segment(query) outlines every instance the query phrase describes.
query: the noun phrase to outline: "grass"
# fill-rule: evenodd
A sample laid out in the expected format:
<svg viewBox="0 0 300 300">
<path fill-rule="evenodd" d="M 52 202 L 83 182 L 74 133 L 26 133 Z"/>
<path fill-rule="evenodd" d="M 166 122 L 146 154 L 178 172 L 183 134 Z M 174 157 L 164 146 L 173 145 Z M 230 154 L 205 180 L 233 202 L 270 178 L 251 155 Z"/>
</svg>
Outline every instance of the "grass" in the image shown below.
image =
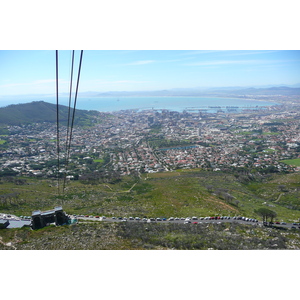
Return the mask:
<svg viewBox="0 0 300 300">
<path fill-rule="evenodd" d="M 300 200 L 300 193 L 299 189 L 300 175 L 299 173 L 292 173 L 283 175 L 275 174 L 268 180 L 261 183 L 259 182 L 255 182 L 248 184 L 248 188 L 253 194 L 257 200 L 256 206 L 270 205 L 270 209 L 276 212 L 278 216 L 277 219 L 280 221 L 284 221 L 291 222 L 299 220 Z"/>
<path fill-rule="evenodd" d="M 236 134 L 238 135 L 251 135 L 254 133 L 251 131 L 241 131 Z"/>
<path fill-rule="evenodd" d="M 287 165 L 300 166 L 300 158 L 297 159 L 283 160 L 280 162 L 287 164 Z"/>
<path fill-rule="evenodd" d="M 105 161 L 102 159 L 94 159 L 93 162 L 99 163 L 103 163 Z"/>
<path fill-rule="evenodd" d="M 297 221 L 300 217 L 300 192 L 299 187 L 300 173 L 282 174 L 273 174 L 260 180 L 254 180 L 246 184 L 240 182 L 238 177 L 228 173 L 193 170 L 147 174 L 142 174 L 140 178 L 127 176 L 122 177 L 122 181 L 115 184 L 103 183 L 96 185 L 83 184 L 79 181 L 69 181 L 64 194 L 58 195 L 56 180 L 25 178 L 21 181 L 0 178 L 0 196 L 16 193 L 10 198 L 0 197 L 0 212 L 21 215 L 30 215 L 33 210 L 39 209 L 44 210 L 51 209 L 57 205 L 62 205 L 64 210 L 69 214 L 75 213 L 80 214 L 132 217 L 182 217 L 224 215 L 232 216 L 237 215 L 259 218 L 253 211 L 267 203 L 278 215 L 277 220 L 289 222 Z M 11 242 L 15 248 L 20 249 L 169 249 L 280 249 L 300 249 L 300 237 L 298 232 L 272 230 L 268 228 L 251 227 L 244 225 L 240 226 L 228 223 L 218 227 L 214 225 L 205 226 L 190 224 L 139 224 L 111 223 L 88 221 L 73 226 L 47 227 L 34 231 L 28 228 L 1 230 L 0 235 L 2 242 L 0 249 L 13 249 L 5 243 Z M 227 202 L 217 193 L 218 189 L 226 190 L 234 199 L 240 201 L 238 205 Z"/>
<path fill-rule="evenodd" d="M 262 135 L 280 135 L 280 132 L 263 132 Z"/>
<path fill-rule="evenodd" d="M 18 184 L 4 180 L 0 181 L 0 195 L 5 197 L 0 200 L 0 212 L 21 215 L 31 215 L 32 211 L 37 209 L 44 210 L 50 209 L 60 204 L 67 213 L 129 217 L 133 216 L 162 217 L 175 217 L 223 215 L 240 215 L 252 218 L 259 218 L 253 211 L 266 203 L 278 214 L 278 220 L 290 222 L 300 218 L 300 203 L 299 190 L 300 174 L 275 174 L 261 181 L 252 181 L 247 184 L 240 183 L 234 175 L 228 173 L 203 171 L 195 169 L 193 170 L 180 170 L 173 172 L 142 174 L 141 178 L 124 176 L 120 182 L 114 184 L 104 183 L 96 185 L 83 184 L 79 181 L 68 181 L 64 194 L 58 195 L 57 180 L 25 178 L 23 184 Z M 223 189 L 233 197 L 233 202 L 225 201 L 224 197 L 217 193 L 218 189 Z M 285 186 L 284 191 L 280 190 L 281 185 Z M 6 195 L 10 196 L 13 192 L 13 196 L 5 198 Z M 237 205 L 234 201 L 238 201 Z"/>
</svg>

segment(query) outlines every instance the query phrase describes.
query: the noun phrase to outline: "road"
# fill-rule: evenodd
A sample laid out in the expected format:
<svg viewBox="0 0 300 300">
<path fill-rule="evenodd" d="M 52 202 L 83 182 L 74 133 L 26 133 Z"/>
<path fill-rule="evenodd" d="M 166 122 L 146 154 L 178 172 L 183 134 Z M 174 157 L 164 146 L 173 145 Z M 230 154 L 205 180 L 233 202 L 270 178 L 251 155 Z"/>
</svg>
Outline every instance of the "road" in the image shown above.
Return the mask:
<svg viewBox="0 0 300 300">
<path fill-rule="evenodd" d="M 178 220 L 172 220 L 166 219 L 168 220 L 163 220 L 163 218 L 160 218 L 160 221 L 153 218 L 154 222 L 147 218 L 147 221 L 142 219 L 138 220 L 135 219 L 131 220 L 128 217 L 127 220 L 126 220 L 122 218 L 114 218 L 104 217 L 106 218 L 101 217 L 97 218 L 93 216 L 94 217 L 77 217 L 79 216 L 75 217 L 80 220 L 100 221 L 109 222 L 122 222 L 145 223 L 162 223 L 160 224 L 173 223 L 185 224 L 187 223 L 186 218 L 182 218 Z M 259 221 L 255 222 L 251 221 L 240 220 L 231 218 L 229 219 L 222 219 L 212 220 L 210 219 L 202 220 L 199 218 L 195 219 L 189 218 L 191 224 L 195 223 L 196 224 L 212 224 L 231 223 L 235 223 L 252 225 L 256 225 L 263 226 L 263 222 Z M 295 225 L 291 223 L 287 223 L 285 224 L 273 224 L 273 226 L 281 228 L 286 228 L 290 229 L 294 226 L 294 229 L 300 229 L 300 224 L 298 223 Z"/>
</svg>

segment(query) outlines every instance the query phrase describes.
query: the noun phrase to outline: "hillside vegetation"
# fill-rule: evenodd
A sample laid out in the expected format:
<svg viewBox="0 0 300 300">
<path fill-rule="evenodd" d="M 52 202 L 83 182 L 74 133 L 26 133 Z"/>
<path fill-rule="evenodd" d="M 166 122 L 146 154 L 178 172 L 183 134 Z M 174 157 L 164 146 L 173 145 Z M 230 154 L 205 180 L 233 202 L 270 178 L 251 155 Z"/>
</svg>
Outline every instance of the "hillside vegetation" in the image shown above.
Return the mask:
<svg viewBox="0 0 300 300">
<path fill-rule="evenodd" d="M 145 174 L 141 177 L 125 176 L 115 183 L 99 183 L 82 180 L 68 182 L 64 194 L 58 195 L 57 181 L 48 179 L 16 178 L 2 177 L 0 183 L 0 212 L 21 215 L 31 215 L 32 211 L 37 209 L 44 210 L 51 209 L 56 205 L 62 205 L 67 214 L 79 214 L 133 217 L 180 217 L 225 215 L 230 216 L 244 216 L 261 219 L 254 211 L 261 207 L 269 207 L 278 214 L 276 220 L 290 222 L 297 221 L 300 217 L 300 203 L 299 190 L 300 174 L 275 174 L 261 178 L 257 177 L 246 183 L 236 174 L 195 170 L 180 171 L 151 174 Z M 95 249 L 102 250 L 125 249 L 216 249 L 223 250 L 242 249 L 300 249 L 300 235 L 298 230 L 282 230 L 254 225 L 245 225 L 234 223 L 212 224 L 182 224 L 164 223 L 150 224 L 125 222 L 117 223 L 80 221 L 78 225 L 52 226 L 33 231 L 27 228 L 0 230 L 0 249 Z"/>
<path fill-rule="evenodd" d="M 43 210 L 50 209 L 55 205 L 63 205 L 64 210 L 70 214 L 81 214 L 115 216 L 130 217 L 128 216 L 167 217 L 205 216 L 220 215 L 235 216 L 239 215 L 251 218 L 259 218 L 254 211 L 261 207 L 268 207 L 276 212 L 278 221 L 294 222 L 300 218 L 300 191 L 299 187 L 300 177 L 299 173 L 287 174 L 275 174 L 263 177 L 258 176 L 246 183 L 240 175 L 220 172 L 201 171 L 196 169 L 172 172 L 145 174 L 140 177 L 124 176 L 116 182 L 91 181 L 87 180 L 69 181 L 66 186 L 65 192 L 58 195 L 57 180 L 51 179 L 15 178 L 2 177 L 0 183 L 0 211 L 20 215 L 30 215 L 33 210 L 39 209 Z"/>
<path fill-rule="evenodd" d="M 121 250 L 161 250 L 165 249 L 188 250 L 254 250 L 279 249 L 283 250 L 300 248 L 300 235 L 298 231 L 282 230 L 254 225 L 247 225 L 235 223 L 209 224 L 190 224 L 158 223 L 156 224 L 123 222 L 119 223 L 100 222 L 81 223 L 73 225 L 58 226 L 60 227 L 50 226 L 34 231 L 27 228 L 4 230 L 0 231 L 0 250 L 7 250 Z"/>
<path fill-rule="evenodd" d="M 6 107 L 0 108 L 0 124 L 13 125 L 19 125 L 32 123 L 45 122 L 56 122 L 56 105 L 42 101 L 33 101 L 35 102 L 14 105 L 10 105 Z M 91 124 L 92 117 L 96 112 L 81 110 L 76 109 L 76 113 L 75 124 L 82 125 Z M 59 119 L 62 124 L 66 123 L 68 119 L 68 106 L 59 105 Z M 70 111 L 70 117 L 74 113 L 72 108 Z"/>
</svg>

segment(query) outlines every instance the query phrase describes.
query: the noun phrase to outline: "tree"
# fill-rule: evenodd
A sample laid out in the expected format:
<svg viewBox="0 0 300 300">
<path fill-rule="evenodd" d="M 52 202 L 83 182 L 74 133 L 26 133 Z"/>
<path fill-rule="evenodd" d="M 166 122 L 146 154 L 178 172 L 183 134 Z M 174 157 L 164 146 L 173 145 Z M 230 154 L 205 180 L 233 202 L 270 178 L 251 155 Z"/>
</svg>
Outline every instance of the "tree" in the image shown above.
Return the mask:
<svg viewBox="0 0 300 300">
<path fill-rule="evenodd" d="M 277 217 L 277 213 L 271 210 L 270 209 L 269 216 L 271 218 L 271 222 L 273 222 L 273 219 Z"/>
<path fill-rule="evenodd" d="M 234 196 L 233 196 L 228 193 L 224 193 L 224 199 L 225 201 L 230 203 L 230 201 L 231 203 L 234 198 Z"/>
<path fill-rule="evenodd" d="M 288 190 L 286 186 L 284 185 L 279 185 L 278 187 L 281 192 L 287 192 Z"/>
<path fill-rule="evenodd" d="M 273 222 L 273 220 L 277 215 L 277 213 L 269 209 L 265 208 L 260 208 L 254 211 L 254 212 L 259 215 L 262 216 L 264 224 L 266 222 L 268 222 L 268 218 L 272 219 L 269 221 L 272 222 Z"/>
<path fill-rule="evenodd" d="M 207 185 L 206 187 L 209 192 L 212 192 L 214 187 L 213 185 Z"/>
</svg>

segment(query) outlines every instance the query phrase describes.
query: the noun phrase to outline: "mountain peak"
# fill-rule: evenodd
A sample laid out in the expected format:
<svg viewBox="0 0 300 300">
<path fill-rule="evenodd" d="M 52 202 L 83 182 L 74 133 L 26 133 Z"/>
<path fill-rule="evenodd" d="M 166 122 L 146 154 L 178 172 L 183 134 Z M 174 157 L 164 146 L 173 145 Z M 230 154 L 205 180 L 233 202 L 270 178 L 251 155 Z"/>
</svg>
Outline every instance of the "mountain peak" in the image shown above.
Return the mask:
<svg viewBox="0 0 300 300">
<path fill-rule="evenodd" d="M 6 107 L 0 108 L 0 124 L 15 125 L 28 124 L 33 123 L 46 122 L 55 123 L 57 119 L 57 112 L 56 114 L 57 105 L 42 101 L 33 101 L 33 102 L 21 104 L 13 104 Z M 68 119 L 68 115 L 69 110 L 67 106 L 59 105 L 59 119 L 61 123 L 66 123 Z M 83 120 L 89 119 L 91 112 L 86 111 L 82 110 L 76 110 L 75 124 L 76 122 L 76 117 L 80 118 L 81 122 Z M 71 109 L 71 117 L 73 113 L 73 109 Z"/>
</svg>

